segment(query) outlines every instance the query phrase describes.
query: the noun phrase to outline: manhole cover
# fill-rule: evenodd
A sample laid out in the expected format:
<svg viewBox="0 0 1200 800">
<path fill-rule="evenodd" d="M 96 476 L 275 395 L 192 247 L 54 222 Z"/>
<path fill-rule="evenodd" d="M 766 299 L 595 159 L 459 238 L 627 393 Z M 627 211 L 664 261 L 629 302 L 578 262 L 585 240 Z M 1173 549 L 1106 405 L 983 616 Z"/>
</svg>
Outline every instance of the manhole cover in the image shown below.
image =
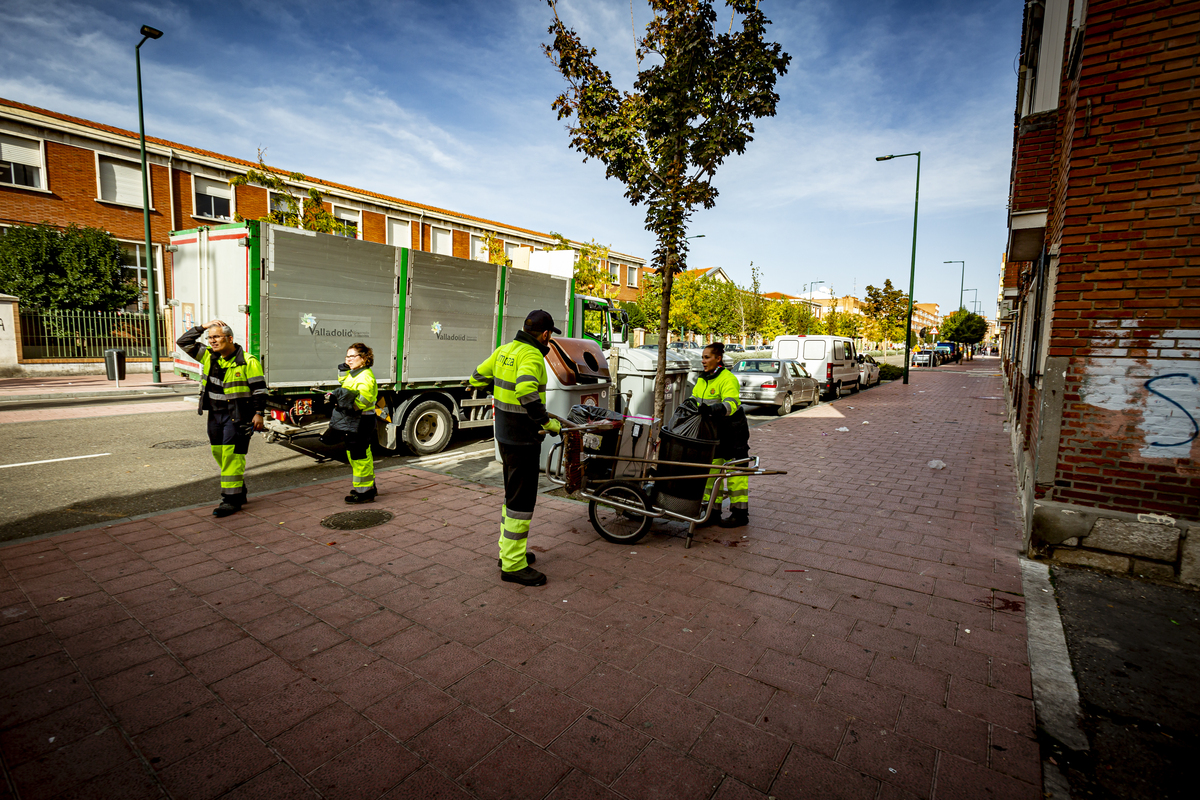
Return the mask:
<svg viewBox="0 0 1200 800">
<path fill-rule="evenodd" d="M 156 443 L 150 446 L 153 448 L 162 449 L 185 449 L 206 446 L 208 442 L 200 440 L 175 440 Z"/>
<path fill-rule="evenodd" d="M 391 512 L 380 510 L 357 510 L 334 514 L 322 520 L 321 525 L 326 528 L 337 530 L 359 530 L 374 527 L 390 521 L 394 516 Z"/>
</svg>

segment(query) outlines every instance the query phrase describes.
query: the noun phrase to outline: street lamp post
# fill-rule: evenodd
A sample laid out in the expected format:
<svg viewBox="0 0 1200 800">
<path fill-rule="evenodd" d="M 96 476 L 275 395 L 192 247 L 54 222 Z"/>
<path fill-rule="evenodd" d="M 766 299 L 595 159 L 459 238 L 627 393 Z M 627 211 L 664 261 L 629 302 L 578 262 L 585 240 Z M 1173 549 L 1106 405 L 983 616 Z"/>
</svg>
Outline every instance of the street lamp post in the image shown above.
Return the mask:
<svg viewBox="0 0 1200 800">
<path fill-rule="evenodd" d="M 140 48 L 147 39 L 157 39 L 164 35 L 161 31 L 144 24 L 139 31 L 143 37 L 135 48 L 141 163 L 145 249 L 145 262 L 147 274 L 149 313 L 151 374 L 152 383 L 159 383 L 161 379 L 159 357 L 157 298 L 154 267 L 152 259 L 152 247 L 149 211 L 149 183 L 144 128 L 144 122 L 140 60 Z"/>
<path fill-rule="evenodd" d="M 911 340 L 913 305 L 913 294 L 915 282 L 915 256 L 916 250 L 919 197 L 920 151 L 912 153 L 882 156 L 875 159 L 879 161 L 885 161 L 900 157 L 915 156 L 917 160 L 915 197 L 914 198 L 914 224 L 913 229 L 908 311 L 906 321 L 905 346 L 905 356 L 903 378 L 903 384 L 907 385 L 909 381 L 909 371 L 911 352 Z"/>
<path fill-rule="evenodd" d="M 971 289 L 967 290 L 963 290 L 963 292 L 967 291 L 971 291 L 976 293 L 975 295 L 975 299 L 973 299 L 973 303 L 977 302 L 977 289 Z M 964 304 L 959 307 L 963 310 L 967 310 L 965 308 L 965 304 Z"/>
<path fill-rule="evenodd" d="M 955 260 L 950 261 L 944 261 L 945 264 L 958 263 L 962 265 L 962 273 L 960 277 L 960 308 L 963 308 L 963 286 L 965 286 L 965 261 Z"/>
</svg>

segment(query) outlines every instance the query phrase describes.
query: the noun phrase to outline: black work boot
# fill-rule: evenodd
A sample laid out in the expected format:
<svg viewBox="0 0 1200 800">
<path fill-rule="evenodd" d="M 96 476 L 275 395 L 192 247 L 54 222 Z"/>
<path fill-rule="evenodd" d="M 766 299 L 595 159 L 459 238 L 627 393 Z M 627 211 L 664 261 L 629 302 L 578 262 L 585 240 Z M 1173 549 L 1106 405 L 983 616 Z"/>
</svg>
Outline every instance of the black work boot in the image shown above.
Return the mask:
<svg viewBox="0 0 1200 800">
<path fill-rule="evenodd" d="M 231 515 L 241 510 L 242 503 L 233 502 L 231 499 L 223 499 L 219 505 L 212 511 L 213 517 L 223 518 Z"/>
<path fill-rule="evenodd" d="M 514 582 L 526 586 L 541 586 L 546 584 L 547 580 L 544 574 L 528 566 L 521 570 L 513 572 L 502 571 L 502 580 L 506 582 Z"/>
<path fill-rule="evenodd" d="M 527 552 L 526 557 L 528 565 L 534 564 L 536 560 L 535 554 L 531 552 Z M 501 558 L 498 557 L 497 566 L 502 568 L 503 566 Z"/>
<path fill-rule="evenodd" d="M 722 528 L 735 528 L 744 526 L 748 524 L 748 511 L 739 509 L 734 509 L 732 513 L 731 517 L 720 520 L 718 524 Z"/>
<path fill-rule="evenodd" d="M 722 517 L 722 513 L 720 509 L 715 509 L 709 516 L 707 519 L 702 522 L 696 523 L 696 528 L 704 528 L 716 525 L 722 525 L 725 521 Z"/>
<path fill-rule="evenodd" d="M 346 503 L 357 504 L 372 502 L 377 495 L 377 491 L 375 487 L 371 487 L 367 492 L 361 493 L 353 492 L 344 498 Z"/>
</svg>

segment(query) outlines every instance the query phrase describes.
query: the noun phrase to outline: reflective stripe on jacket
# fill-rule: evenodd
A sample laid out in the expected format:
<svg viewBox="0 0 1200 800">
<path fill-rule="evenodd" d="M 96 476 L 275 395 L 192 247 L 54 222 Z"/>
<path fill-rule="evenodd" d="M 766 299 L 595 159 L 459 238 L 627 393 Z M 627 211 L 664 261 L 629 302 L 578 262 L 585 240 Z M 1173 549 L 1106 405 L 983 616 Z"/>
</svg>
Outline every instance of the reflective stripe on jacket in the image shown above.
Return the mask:
<svg viewBox="0 0 1200 800">
<path fill-rule="evenodd" d="M 342 387 L 358 392 L 355 401 L 355 407 L 365 415 L 373 415 L 378 395 L 378 389 L 377 382 L 372 370 L 368 366 L 339 374 L 339 383 Z"/>
<path fill-rule="evenodd" d="M 548 349 L 527 333 L 520 331 L 512 342 L 499 348 L 477 367 L 469 384 L 476 388 L 492 387 L 495 436 L 503 444 L 539 444 L 542 440 L 539 432 L 549 419 L 545 406 L 546 372 L 544 356 Z"/>
<path fill-rule="evenodd" d="M 178 339 L 176 344 L 185 352 L 199 362 L 206 380 L 201 393 L 200 413 L 210 407 L 211 402 L 225 402 L 234 404 L 234 419 L 240 421 L 247 420 L 255 414 L 263 414 L 266 408 L 267 386 L 261 364 L 255 356 L 245 352 L 240 345 L 235 345 L 235 352 L 228 357 L 215 355 L 212 350 L 198 340 L 205 330 L 202 326 L 196 326 Z"/>
</svg>

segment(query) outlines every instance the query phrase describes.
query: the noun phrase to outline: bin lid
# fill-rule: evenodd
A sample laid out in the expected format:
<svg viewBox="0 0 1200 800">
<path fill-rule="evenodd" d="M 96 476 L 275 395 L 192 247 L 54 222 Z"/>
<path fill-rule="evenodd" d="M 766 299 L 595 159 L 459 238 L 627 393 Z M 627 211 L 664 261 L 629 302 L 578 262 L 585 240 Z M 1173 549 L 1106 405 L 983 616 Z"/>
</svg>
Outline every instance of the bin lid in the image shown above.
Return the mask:
<svg viewBox="0 0 1200 800">
<path fill-rule="evenodd" d="M 619 349 L 619 357 L 618 373 L 622 376 L 639 376 L 654 375 L 656 371 L 658 355 L 657 348 Z M 690 361 L 686 357 L 668 349 L 666 369 L 668 374 L 687 373 L 691 368 Z"/>
<path fill-rule="evenodd" d="M 545 360 L 559 381 L 565 386 L 602 383 L 609 380 L 609 368 L 601 349 L 594 341 L 586 339 L 575 339 L 556 337 L 551 340 Z"/>
</svg>

